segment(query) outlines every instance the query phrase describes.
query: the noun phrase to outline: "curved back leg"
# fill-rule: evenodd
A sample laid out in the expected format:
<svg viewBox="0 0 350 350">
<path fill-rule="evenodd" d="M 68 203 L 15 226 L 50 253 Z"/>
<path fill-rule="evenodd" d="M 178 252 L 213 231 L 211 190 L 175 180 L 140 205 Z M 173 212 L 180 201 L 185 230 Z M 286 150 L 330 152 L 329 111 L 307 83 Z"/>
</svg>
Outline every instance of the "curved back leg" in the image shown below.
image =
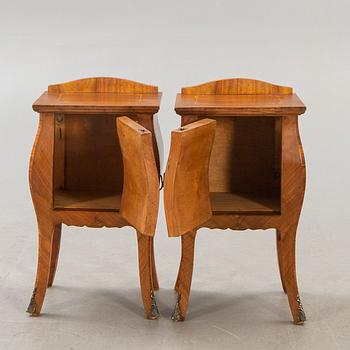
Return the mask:
<svg viewBox="0 0 350 350">
<path fill-rule="evenodd" d="M 159 286 L 157 274 L 156 269 L 155 259 L 154 248 L 154 237 L 152 237 L 151 240 L 151 256 L 152 274 L 152 278 L 153 290 L 157 291 L 158 289 L 159 291 Z"/>
<path fill-rule="evenodd" d="M 55 227 L 52 240 L 52 246 L 50 262 L 50 266 L 48 283 L 48 287 L 51 287 L 53 283 L 55 276 L 57 268 L 60 248 L 61 242 L 61 238 L 62 224 L 56 224 Z"/>
<path fill-rule="evenodd" d="M 286 289 L 285 285 L 283 269 L 283 247 L 281 239 L 281 232 L 278 230 L 276 230 L 276 244 L 278 263 L 279 269 L 281 282 L 284 293 L 286 293 Z"/>
</svg>

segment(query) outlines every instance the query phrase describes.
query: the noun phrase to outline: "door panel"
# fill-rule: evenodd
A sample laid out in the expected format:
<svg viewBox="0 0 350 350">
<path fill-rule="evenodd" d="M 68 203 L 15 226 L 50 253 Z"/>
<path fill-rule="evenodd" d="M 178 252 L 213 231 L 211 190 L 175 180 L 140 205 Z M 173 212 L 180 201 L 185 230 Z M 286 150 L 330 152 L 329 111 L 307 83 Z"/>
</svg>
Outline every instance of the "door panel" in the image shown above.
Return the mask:
<svg viewBox="0 0 350 350">
<path fill-rule="evenodd" d="M 159 177 L 154 154 L 152 140 L 152 133 L 136 122 L 127 117 L 119 117 L 117 120 L 117 130 L 123 158 L 124 179 L 120 213 L 130 224 L 143 234 L 153 236 L 155 232 L 159 203 Z"/>
<path fill-rule="evenodd" d="M 215 134 L 216 121 L 209 119 L 202 119 L 180 128 L 172 132 L 170 152 L 166 170 L 164 185 L 164 202 L 168 231 L 169 236 L 179 236 L 188 232 L 194 229 L 199 225 L 210 219 L 212 214 L 209 191 L 209 162 Z"/>
</svg>

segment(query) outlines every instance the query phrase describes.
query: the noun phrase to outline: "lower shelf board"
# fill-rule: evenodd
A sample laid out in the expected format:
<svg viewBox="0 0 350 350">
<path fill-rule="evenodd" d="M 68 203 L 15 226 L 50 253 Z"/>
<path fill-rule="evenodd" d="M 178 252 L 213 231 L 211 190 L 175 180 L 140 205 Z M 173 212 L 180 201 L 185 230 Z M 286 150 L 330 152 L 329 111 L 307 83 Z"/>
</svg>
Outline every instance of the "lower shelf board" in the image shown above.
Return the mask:
<svg viewBox="0 0 350 350">
<path fill-rule="evenodd" d="M 82 191 L 78 191 L 58 190 L 54 194 L 54 209 L 82 210 L 113 211 L 119 211 L 121 202 L 121 194 L 119 194 L 108 192 Z"/>
<path fill-rule="evenodd" d="M 273 214 L 277 215 L 280 214 L 280 200 L 278 197 L 255 195 L 257 194 L 241 194 L 222 192 L 211 192 L 210 195 L 213 214 L 229 214 L 242 215 L 249 214 L 247 215 L 262 214 L 260 215 L 269 214 Z"/>
<path fill-rule="evenodd" d="M 221 192 L 212 192 L 210 195 L 213 214 L 235 214 L 239 215 L 250 214 L 280 214 L 280 203 L 279 198 L 268 196 L 261 196 L 253 194 L 241 194 Z M 76 210 L 119 211 L 121 204 L 121 194 L 107 192 L 58 190 L 54 194 L 54 209 L 66 210 Z"/>
</svg>

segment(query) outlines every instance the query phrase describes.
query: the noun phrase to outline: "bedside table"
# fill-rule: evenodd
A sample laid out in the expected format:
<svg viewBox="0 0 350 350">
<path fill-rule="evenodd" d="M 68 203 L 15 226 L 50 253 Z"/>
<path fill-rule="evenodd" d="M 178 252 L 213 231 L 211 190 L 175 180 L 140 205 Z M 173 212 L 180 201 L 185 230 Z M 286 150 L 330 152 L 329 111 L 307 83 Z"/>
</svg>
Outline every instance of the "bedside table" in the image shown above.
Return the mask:
<svg viewBox="0 0 350 350">
<path fill-rule="evenodd" d="M 170 153 L 166 171 L 164 189 L 164 201 L 169 237 L 182 236 L 182 254 L 178 277 L 175 288 L 178 293 L 178 301 L 172 319 L 183 320 L 186 314 L 191 285 L 196 231 L 201 227 L 238 230 L 255 229 L 276 229 L 278 260 L 283 288 L 287 294 L 292 315 L 295 324 L 303 324 L 305 317 L 298 291 L 295 266 L 295 245 L 296 233 L 304 195 L 305 183 L 305 163 L 298 128 L 298 116 L 305 112 L 305 106 L 289 87 L 279 86 L 260 81 L 247 79 L 227 79 L 185 88 L 177 96 L 175 110 L 181 117 L 181 128 L 172 132 Z"/>
<path fill-rule="evenodd" d="M 94 227 L 121 227 L 129 225 L 137 230 L 139 267 L 142 297 L 147 318 L 152 319 L 159 317 L 153 291 L 158 288 L 153 249 L 153 240 L 157 218 L 159 198 L 159 163 L 157 142 L 154 133 L 154 123 L 159 106 L 161 97 L 157 87 L 117 78 L 89 78 L 56 85 L 50 85 L 48 89 L 33 105 L 33 109 L 40 114 L 38 130 L 31 157 L 29 175 L 31 193 L 37 218 L 39 234 L 39 244 L 37 274 L 33 295 L 27 311 L 37 317 L 40 313 L 47 288 L 52 285 L 56 270 L 60 246 L 62 224 L 68 225 Z"/>
</svg>

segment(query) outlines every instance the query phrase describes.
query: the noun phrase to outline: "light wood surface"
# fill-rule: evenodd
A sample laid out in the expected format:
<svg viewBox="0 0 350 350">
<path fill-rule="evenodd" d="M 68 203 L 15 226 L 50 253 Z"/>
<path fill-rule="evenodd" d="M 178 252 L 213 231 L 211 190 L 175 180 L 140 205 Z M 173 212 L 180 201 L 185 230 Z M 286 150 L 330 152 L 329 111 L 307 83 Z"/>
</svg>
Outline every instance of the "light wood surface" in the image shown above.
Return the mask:
<svg viewBox="0 0 350 350">
<path fill-rule="evenodd" d="M 137 82 L 126 79 L 117 78 L 113 77 L 95 77 L 91 78 L 85 78 L 63 83 L 49 85 L 48 90 L 49 93 L 57 93 L 76 92 L 93 93 L 91 92 L 100 93 L 132 94 L 149 93 L 154 94 L 158 92 L 158 87 Z"/>
<path fill-rule="evenodd" d="M 152 258 L 152 249 L 153 237 L 141 234 L 140 232 L 137 232 L 138 248 L 138 258 L 139 268 L 140 284 L 141 294 L 143 302 L 146 318 L 152 320 L 159 318 L 160 315 L 158 309 L 155 299 L 154 293 L 154 289 L 158 289 L 157 287 L 158 283 L 154 274 Z"/>
<path fill-rule="evenodd" d="M 211 116 L 225 116 L 229 117 L 236 116 L 269 116 L 271 117 L 283 115 L 294 115 L 304 113 L 306 108 L 296 94 L 286 95 L 186 95 L 178 94 L 176 100 L 175 111 L 179 114 L 206 116 L 209 112 Z"/>
<path fill-rule="evenodd" d="M 230 117 L 237 116 L 266 116 L 299 115 L 305 112 L 306 107 L 290 87 L 280 86 L 257 80 L 237 78 L 214 81 L 196 86 L 182 88 L 182 93 L 177 95 L 175 106 L 175 111 L 182 116 L 200 116 L 204 117 L 217 116 L 226 116 Z"/>
<path fill-rule="evenodd" d="M 164 202 L 169 236 L 178 236 L 186 233 L 194 226 L 196 226 L 208 220 L 212 214 L 211 209 L 209 193 L 209 186 L 208 171 L 210 155 L 215 133 L 215 121 L 208 119 L 195 122 L 172 132 L 171 140 L 170 155 L 167 165 L 164 186 Z"/>
<path fill-rule="evenodd" d="M 178 295 L 178 299 L 172 316 L 172 320 L 177 321 L 184 321 L 188 305 L 192 280 L 193 269 L 194 261 L 195 241 L 196 235 L 196 230 L 187 233 L 181 236 L 181 260 L 177 278 L 176 283 L 174 288 Z"/>
<path fill-rule="evenodd" d="M 279 198 L 280 193 L 281 133 L 276 130 L 281 118 L 275 118 L 253 117 L 247 118 L 237 117 L 233 118 L 221 117 L 216 117 L 216 136 L 214 142 L 210 159 L 209 174 L 209 184 L 210 192 L 221 192 L 252 193 L 264 195 L 274 195 Z"/>
<path fill-rule="evenodd" d="M 74 210 L 78 209 L 83 210 L 102 210 L 119 211 L 121 206 L 121 194 L 113 193 L 109 191 L 73 191 L 57 190 L 54 194 L 54 209 L 65 209 Z"/>
<path fill-rule="evenodd" d="M 271 95 L 278 94 L 282 95 L 287 94 L 292 94 L 293 89 L 290 87 L 281 86 L 258 80 L 253 79 L 241 78 L 232 78 L 230 79 L 225 79 L 213 81 L 198 85 L 189 87 L 185 87 L 181 89 L 181 95 L 196 95 L 198 94 L 203 95 Z"/>
<path fill-rule="evenodd" d="M 50 86 L 45 98 L 63 102 L 57 110 L 55 106 L 51 112 L 42 112 L 42 99 L 34 105 L 35 110 L 40 110 L 39 125 L 31 156 L 29 173 L 31 194 L 38 222 L 39 241 L 37 273 L 33 294 L 27 311 L 34 316 L 40 315 L 47 287 L 53 284 L 59 256 L 62 224 L 68 225 L 94 227 L 121 227 L 132 224 L 121 213 L 121 199 L 124 181 L 124 170 L 122 156 L 116 128 L 116 118 L 125 115 L 129 117 L 147 130 L 147 144 L 142 144 L 144 154 L 152 159 L 153 172 L 147 173 L 157 185 L 158 192 L 159 168 L 158 151 L 153 132 L 153 112 L 159 109 L 160 95 L 156 87 L 116 78 L 90 78 L 72 82 Z M 138 232 L 142 237 L 138 242 L 139 256 L 142 261 L 149 260 L 149 267 L 140 271 L 140 280 L 146 316 L 149 317 L 155 304 L 153 290 L 158 288 L 154 258 L 153 241 L 154 227 L 144 235 Z M 108 111 L 99 107 L 108 100 Z M 74 102 L 79 94 L 78 108 Z M 144 99 L 153 103 L 144 104 Z M 113 115 L 109 111 L 119 111 Z"/>
<path fill-rule="evenodd" d="M 52 238 L 51 248 L 50 265 L 48 281 L 48 283 L 47 287 L 51 287 L 53 283 L 55 276 L 57 268 L 58 261 L 60 248 L 61 240 L 62 224 L 56 224 L 55 227 Z"/>
<path fill-rule="evenodd" d="M 108 114 L 119 113 L 150 113 L 155 114 L 158 110 L 161 97 L 161 93 L 149 94 L 122 94 L 122 95 L 115 93 L 94 93 L 80 92 L 60 93 L 56 94 L 44 92 L 33 105 L 33 109 L 37 112 L 54 112 L 77 113 L 88 113 L 92 114 L 97 113 L 104 113 Z"/>
<path fill-rule="evenodd" d="M 280 214 L 280 203 L 279 199 L 271 196 L 253 195 L 250 193 L 246 194 L 242 194 L 219 192 L 211 192 L 210 195 L 212 211 L 214 215 L 225 214 L 236 214 L 240 215 L 245 214 Z"/>
<path fill-rule="evenodd" d="M 158 213 L 159 201 L 159 178 L 152 146 L 152 137 L 151 133 L 141 125 L 126 117 L 117 118 L 117 129 L 122 151 L 123 159 L 124 177 L 123 190 L 121 202 L 121 215 L 134 227 L 143 234 L 151 236 L 155 234 Z"/>
<path fill-rule="evenodd" d="M 306 318 L 302 306 L 298 290 L 296 275 L 295 248 L 296 232 L 303 201 L 305 186 L 305 164 L 298 126 L 298 116 L 305 111 L 305 105 L 293 94 L 291 89 L 248 79 L 230 79 L 204 84 L 194 87 L 182 89 L 182 94 L 177 100 L 175 110 L 181 117 L 182 127 L 209 118 L 216 120 L 216 131 L 208 170 L 209 186 L 201 186 L 200 181 L 190 179 L 185 175 L 191 171 L 182 171 L 183 187 L 189 187 L 188 191 L 205 192 L 204 197 L 210 193 L 211 199 L 212 215 L 206 222 L 199 225 L 193 220 L 185 236 L 196 231 L 200 228 L 244 230 L 249 229 L 276 229 L 277 252 L 282 286 L 287 294 L 294 324 L 302 324 Z M 186 286 L 185 291 L 179 292 L 179 299 L 176 308 L 179 320 L 183 320 L 186 315 L 192 269 L 193 252 L 183 245 L 193 245 L 182 240 L 183 248 L 178 278 L 175 288 L 179 291 L 179 285 Z M 192 165 L 202 161 L 198 158 L 192 158 Z M 169 162 L 175 155 L 170 150 Z M 192 208 L 200 208 L 200 203 L 194 204 Z M 204 138 L 201 147 L 206 147 Z M 272 104 L 266 110 L 266 103 Z M 177 197 L 180 206 L 182 201 Z"/>
<path fill-rule="evenodd" d="M 64 162 L 61 166 L 61 170 L 64 174 L 64 187 L 66 190 L 99 191 L 109 191 L 121 194 L 123 185 L 123 169 L 122 156 L 119 141 L 116 135 L 115 117 L 103 115 L 86 115 L 84 114 L 77 116 L 66 113 L 64 121 L 65 136 L 64 141 L 65 145 Z M 54 169 L 58 168 L 57 162 Z"/>
</svg>

